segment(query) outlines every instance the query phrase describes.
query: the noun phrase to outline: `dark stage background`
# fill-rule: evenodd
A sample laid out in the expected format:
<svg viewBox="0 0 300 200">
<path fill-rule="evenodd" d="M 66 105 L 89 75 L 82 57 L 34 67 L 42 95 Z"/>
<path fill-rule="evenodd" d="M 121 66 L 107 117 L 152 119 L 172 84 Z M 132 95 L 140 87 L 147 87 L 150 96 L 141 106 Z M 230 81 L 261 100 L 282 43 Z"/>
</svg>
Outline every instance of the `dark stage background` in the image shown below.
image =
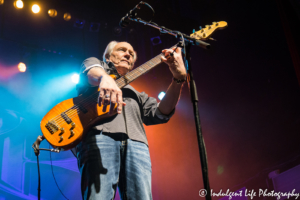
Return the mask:
<svg viewBox="0 0 300 200">
<path fill-rule="evenodd" d="M 260 188 L 272 190 L 272 182 L 267 175 L 276 169 L 282 172 L 299 165 L 300 117 L 300 96 L 299 83 L 296 75 L 300 71 L 297 28 L 299 25 L 299 1 L 279 1 L 263 0 L 259 1 L 217 0 L 149 0 L 148 3 L 157 11 L 153 21 L 161 25 L 190 34 L 193 30 L 216 21 L 228 21 L 228 28 L 217 32 L 213 36 L 217 41 L 211 41 L 212 48 L 208 51 L 195 46 L 191 48 L 192 61 L 199 97 L 199 109 L 207 152 L 210 182 L 211 188 L 216 191 L 229 189 L 235 191 L 244 187 L 257 190 Z M 54 105 L 76 95 L 75 84 L 70 81 L 71 74 L 78 72 L 81 63 L 86 57 L 101 56 L 108 42 L 113 40 L 130 42 L 138 53 L 137 67 L 160 53 L 162 49 L 173 46 L 177 40 L 169 35 L 161 35 L 158 30 L 133 22 L 117 36 L 118 24 L 121 18 L 140 1 L 126 1 L 57 0 L 47 1 L 24 1 L 24 9 L 18 10 L 13 7 L 13 1 L 7 0 L 0 7 L 0 175 L 0 200 L 9 199 L 37 199 L 37 171 L 36 158 L 31 147 L 37 136 L 41 133 L 39 125 L 41 119 Z M 154 200 L 175 199 L 203 199 L 199 194 L 199 190 L 203 188 L 202 177 L 194 121 L 188 88 L 185 86 L 175 114 L 168 124 L 146 127 L 152 162 L 152 191 Z M 57 154 L 52 153 L 52 162 L 54 174 L 60 188 L 69 199 L 81 199 L 80 188 L 80 178 L 76 160 L 70 151 Z M 166 64 L 162 64 L 131 84 L 139 91 L 143 91 L 156 98 L 160 91 L 166 90 L 172 77 Z M 52 173 L 49 152 L 41 152 L 40 158 L 42 199 L 64 199 L 55 185 Z M 40 14 L 33 14 L 30 10 L 30 5 L 34 2 L 39 3 L 42 9 Z M 25 73 L 19 73 L 16 66 L 21 60 L 29 67 Z M 56 8 L 59 16 L 51 18 L 46 14 L 49 8 Z M 98 32 L 89 31 L 91 22 L 101 23 Z M 150 12 L 146 6 L 140 12 L 144 19 L 149 19 Z M 75 19 L 85 19 L 83 28 L 74 27 Z M 72 16 L 71 21 L 64 21 L 62 17 L 64 12 L 69 12 Z M 160 36 L 161 43 L 153 46 L 151 38 Z M 45 140 L 41 146 L 48 149 L 49 145 Z"/>
</svg>

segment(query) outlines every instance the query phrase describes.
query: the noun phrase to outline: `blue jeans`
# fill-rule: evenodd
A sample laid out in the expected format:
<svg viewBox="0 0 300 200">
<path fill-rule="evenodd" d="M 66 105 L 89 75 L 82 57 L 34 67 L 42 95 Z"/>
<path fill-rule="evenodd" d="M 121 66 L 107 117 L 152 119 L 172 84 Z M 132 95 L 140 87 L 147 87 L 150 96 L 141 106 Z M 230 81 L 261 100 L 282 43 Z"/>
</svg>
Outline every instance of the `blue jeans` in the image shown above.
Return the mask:
<svg viewBox="0 0 300 200">
<path fill-rule="evenodd" d="M 113 134 L 99 133 L 94 135 L 90 135 L 77 146 L 77 152 L 78 164 L 81 175 L 81 190 L 83 199 L 87 200 L 109 200 L 114 199 L 116 190 L 117 186 L 122 200 L 152 200 L 151 187 L 151 173 L 152 171 L 149 150 L 146 144 L 136 141 L 130 140 L 126 134 Z"/>
</svg>

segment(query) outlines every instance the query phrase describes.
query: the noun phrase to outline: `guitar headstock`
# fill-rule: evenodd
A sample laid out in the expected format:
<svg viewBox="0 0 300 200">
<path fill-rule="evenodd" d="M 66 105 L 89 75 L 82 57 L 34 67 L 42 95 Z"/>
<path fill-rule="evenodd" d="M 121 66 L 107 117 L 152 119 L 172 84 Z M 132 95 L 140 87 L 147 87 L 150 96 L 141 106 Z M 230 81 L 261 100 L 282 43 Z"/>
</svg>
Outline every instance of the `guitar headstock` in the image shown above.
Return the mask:
<svg viewBox="0 0 300 200">
<path fill-rule="evenodd" d="M 203 28 L 200 30 L 191 34 L 190 37 L 197 38 L 195 39 L 201 40 L 205 40 L 209 39 L 211 35 L 215 30 L 220 29 L 227 27 L 227 22 L 223 21 L 218 21 L 220 22 L 213 22 L 212 25 L 206 25 L 205 28 Z"/>
</svg>

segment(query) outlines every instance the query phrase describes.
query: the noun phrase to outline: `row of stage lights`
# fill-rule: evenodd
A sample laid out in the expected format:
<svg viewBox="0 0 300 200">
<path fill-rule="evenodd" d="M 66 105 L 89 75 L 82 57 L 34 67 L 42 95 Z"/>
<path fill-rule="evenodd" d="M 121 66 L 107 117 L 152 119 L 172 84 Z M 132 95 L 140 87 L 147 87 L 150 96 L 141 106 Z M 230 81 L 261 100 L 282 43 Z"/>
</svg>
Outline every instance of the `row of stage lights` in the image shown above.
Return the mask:
<svg viewBox="0 0 300 200">
<path fill-rule="evenodd" d="M 18 0 L 14 1 L 14 7 L 17 9 L 22 9 L 24 6 L 24 2 L 21 0 Z M 41 10 L 40 6 L 37 4 L 33 4 L 31 8 L 32 12 L 36 14 L 40 12 Z M 18 65 L 18 68 L 20 72 L 26 72 L 27 67 L 25 66 L 27 65 L 22 62 L 21 61 Z M 48 11 L 48 15 L 51 17 L 56 17 L 57 15 L 57 11 L 54 9 L 49 9 Z M 71 17 L 70 13 L 65 13 L 63 19 L 64 17 L 64 20 L 68 21 L 72 18 Z M 2 5 L 4 4 L 4 0 L 0 0 L 0 5 Z M 73 79 L 75 78 L 72 78 L 73 82 L 74 81 Z M 76 81 L 76 78 L 75 79 Z"/>
<path fill-rule="evenodd" d="M 14 7 L 17 9 L 22 9 L 24 6 L 24 2 L 21 0 L 18 0 L 14 1 Z M 37 4 L 33 4 L 31 8 L 32 12 L 36 14 L 40 12 L 41 10 L 40 6 Z M 53 9 L 49 9 L 48 11 L 48 15 L 51 17 L 56 17 L 57 15 L 57 10 Z M 69 13 L 64 13 L 64 16 L 63 17 L 65 21 L 69 21 L 71 18 L 71 14 Z M 4 4 L 4 0 L 0 0 L 0 5 Z"/>
<path fill-rule="evenodd" d="M 18 0 L 14 1 L 14 7 L 17 9 L 22 9 L 24 6 L 24 2 L 21 0 Z M 31 8 L 32 12 L 36 14 L 40 12 L 41 10 L 40 6 L 38 4 L 34 4 Z M 18 65 L 18 70 L 21 72 L 26 72 L 26 70 L 27 68 L 25 63 L 20 62 Z M 57 10 L 53 9 L 49 9 L 48 11 L 48 15 L 53 18 L 57 16 Z M 79 75 L 77 74 L 73 74 L 71 77 L 72 82 L 76 84 L 79 82 Z M 69 21 L 71 18 L 71 14 L 69 13 L 64 13 L 63 17 L 65 21 Z M 165 94 L 165 92 L 160 92 L 160 94 L 158 96 L 159 100 L 160 99 L 161 101 Z M 0 0 L 0 5 L 4 4 L 4 0 Z M 154 46 L 156 43 L 154 45 L 154 43 L 153 39 L 157 39 L 156 38 L 152 38 L 151 40 Z M 157 42 L 157 44 L 160 44 L 161 42 L 159 37 L 159 42 Z M 91 26 L 96 26 L 93 24 L 93 22 Z M 95 28 L 100 28 L 98 27 L 97 27 Z M 83 24 L 84 26 L 84 21 Z"/>
</svg>

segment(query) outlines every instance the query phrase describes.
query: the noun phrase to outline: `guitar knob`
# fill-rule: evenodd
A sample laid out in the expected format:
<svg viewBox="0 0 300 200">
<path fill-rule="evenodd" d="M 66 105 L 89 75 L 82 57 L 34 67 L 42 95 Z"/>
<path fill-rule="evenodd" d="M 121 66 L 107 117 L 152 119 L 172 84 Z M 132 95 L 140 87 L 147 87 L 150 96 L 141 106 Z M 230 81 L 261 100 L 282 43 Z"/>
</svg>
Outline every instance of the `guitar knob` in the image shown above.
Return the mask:
<svg viewBox="0 0 300 200">
<path fill-rule="evenodd" d="M 63 136 L 60 136 L 60 138 L 59 143 L 63 141 Z"/>
<path fill-rule="evenodd" d="M 61 132 L 59 134 L 60 137 L 65 131 L 64 128 L 60 128 Z"/>
<path fill-rule="evenodd" d="M 75 132 L 72 130 L 70 130 L 70 136 L 67 138 L 69 139 L 75 135 Z"/>
<path fill-rule="evenodd" d="M 73 130 L 76 126 L 77 125 L 73 122 L 72 121 L 70 130 Z"/>
</svg>

